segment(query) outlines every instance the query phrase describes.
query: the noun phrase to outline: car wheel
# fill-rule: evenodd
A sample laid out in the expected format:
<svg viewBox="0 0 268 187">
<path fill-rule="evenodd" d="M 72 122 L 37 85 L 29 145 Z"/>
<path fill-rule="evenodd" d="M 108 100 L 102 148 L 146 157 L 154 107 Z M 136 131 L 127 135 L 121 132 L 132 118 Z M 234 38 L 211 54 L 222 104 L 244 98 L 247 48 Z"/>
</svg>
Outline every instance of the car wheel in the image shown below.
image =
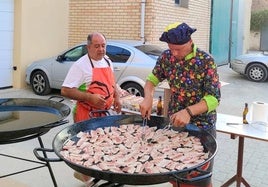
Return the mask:
<svg viewBox="0 0 268 187">
<path fill-rule="evenodd" d="M 132 83 L 127 83 L 122 86 L 122 90 L 123 89 L 130 93 L 131 94 L 136 96 L 140 96 L 144 97 L 144 91 L 143 86 L 142 88 L 139 84 L 131 82 Z"/>
<path fill-rule="evenodd" d="M 51 91 L 51 90 L 47 76 L 43 71 L 37 71 L 32 74 L 30 82 L 31 82 L 31 86 L 35 94 L 40 95 L 46 95 L 50 93 Z"/>
<path fill-rule="evenodd" d="M 266 81 L 268 76 L 268 72 L 265 66 L 264 65 L 255 63 L 256 64 L 251 64 L 247 69 L 247 74 L 246 72 L 248 79 L 249 77 L 249 80 L 257 82 L 261 82 Z"/>
</svg>

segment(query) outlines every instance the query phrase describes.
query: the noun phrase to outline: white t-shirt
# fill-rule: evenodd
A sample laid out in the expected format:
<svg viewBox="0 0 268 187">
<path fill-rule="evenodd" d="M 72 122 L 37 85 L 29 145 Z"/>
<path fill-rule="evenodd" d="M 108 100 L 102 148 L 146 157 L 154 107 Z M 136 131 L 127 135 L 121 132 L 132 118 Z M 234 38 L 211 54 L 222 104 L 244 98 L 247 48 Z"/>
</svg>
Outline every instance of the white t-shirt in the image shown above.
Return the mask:
<svg viewBox="0 0 268 187">
<path fill-rule="evenodd" d="M 72 88 L 79 88 L 82 84 L 86 84 L 87 88 L 92 81 L 92 68 L 88 55 L 86 54 L 75 62 L 71 67 L 69 70 L 67 75 L 62 85 L 62 86 Z M 96 68 L 109 67 L 109 66 L 106 60 L 103 58 L 102 60 L 98 61 L 91 59 L 94 66 L 94 68 Z M 113 65 L 111 61 L 110 62 L 110 66 L 113 72 Z M 105 57 L 106 59 L 109 57 Z"/>
</svg>

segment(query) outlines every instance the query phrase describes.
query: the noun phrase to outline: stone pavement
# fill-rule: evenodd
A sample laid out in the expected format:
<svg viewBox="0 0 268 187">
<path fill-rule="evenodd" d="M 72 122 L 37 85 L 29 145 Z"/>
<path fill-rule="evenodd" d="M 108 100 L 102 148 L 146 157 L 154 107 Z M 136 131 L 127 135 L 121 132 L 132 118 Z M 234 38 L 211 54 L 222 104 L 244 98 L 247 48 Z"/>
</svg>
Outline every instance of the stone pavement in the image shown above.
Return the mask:
<svg viewBox="0 0 268 187">
<path fill-rule="evenodd" d="M 254 101 L 268 102 L 268 97 L 266 96 L 268 92 L 268 82 L 262 83 L 257 83 L 251 82 L 242 77 L 231 70 L 225 65 L 218 68 L 223 87 L 221 88 L 222 95 L 222 99 L 217 113 L 220 113 L 241 116 L 245 102 L 251 103 Z M 245 138 L 243 176 L 251 187 L 264 187 L 268 186 L 266 178 L 268 167 L 268 142 L 261 141 Z M 222 133 L 217 133 L 218 152 L 215 157 L 214 168 L 212 179 L 214 187 L 220 186 L 235 174 L 236 170 L 238 139 L 230 139 L 230 136 Z M 39 169 L 3 178 L 0 178 L 0 186 L 3 187 L 53 187 L 53 184 L 49 174 L 48 169 L 46 167 Z M 37 160 L 31 151 L 36 147 L 40 147 L 37 140 L 33 139 L 28 141 L 12 144 L 0 145 L 0 153 L 23 157 L 29 159 Z M 73 178 L 73 171 L 63 162 L 55 162 L 51 163 L 55 177 L 59 187 L 83 187 L 83 184 Z M 20 170 L 26 169 L 38 165 L 36 164 L 17 160 L 10 158 L 4 157 L 0 155 L 0 176 Z M 36 96 L 28 87 L 27 89 L 8 89 L 0 90 L 0 98 L 16 97 L 35 98 L 41 98 L 46 99 L 52 95 L 58 95 L 59 91 L 47 96 Z M 51 148 L 53 137 L 63 128 L 73 123 L 71 115 L 68 117 L 69 123 L 62 126 L 51 129 L 48 133 L 42 136 L 45 147 Z M 150 186 L 154 187 L 167 187 L 172 186 L 168 183 Z M 71 106 L 73 105 L 72 101 L 66 99 L 62 102 Z M 48 157 L 57 157 L 53 153 Z M 232 187 L 236 186 L 235 182 Z"/>
</svg>

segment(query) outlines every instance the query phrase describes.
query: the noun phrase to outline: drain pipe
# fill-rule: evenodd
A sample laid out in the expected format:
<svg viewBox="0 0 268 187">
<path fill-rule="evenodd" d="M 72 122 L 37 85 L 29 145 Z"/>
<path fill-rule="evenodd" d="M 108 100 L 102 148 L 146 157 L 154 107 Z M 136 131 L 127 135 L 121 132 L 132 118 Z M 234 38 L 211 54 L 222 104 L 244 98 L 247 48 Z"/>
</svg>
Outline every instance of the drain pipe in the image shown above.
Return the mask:
<svg viewBox="0 0 268 187">
<path fill-rule="evenodd" d="M 145 25 L 145 6 L 146 0 L 141 0 L 141 39 L 142 43 L 145 43 L 144 31 Z"/>
<path fill-rule="evenodd" d="M 229 42 L 228 57 L 228 63 L 232 62 L 231 61 L 232 53 L 232 43 L 233 45 L 232 36 L 232 32 L 233 32 L 232 30 L 233 26 L 232 28 L 233 24 L 232 26 L 233 22 L 233 10 L 234 2 L 235 1 L 231 0 L 230 16 L 229 35 Z"/>
</svg>

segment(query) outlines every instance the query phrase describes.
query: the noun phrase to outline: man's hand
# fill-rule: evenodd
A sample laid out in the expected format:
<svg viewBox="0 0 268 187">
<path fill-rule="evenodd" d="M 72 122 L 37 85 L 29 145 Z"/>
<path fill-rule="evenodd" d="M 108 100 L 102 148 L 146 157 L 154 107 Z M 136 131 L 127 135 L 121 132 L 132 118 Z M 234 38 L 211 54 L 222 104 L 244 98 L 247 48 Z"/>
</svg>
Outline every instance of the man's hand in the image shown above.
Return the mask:
<svg viewBox="0 0 268 187">
<path fill-rule="evenodd" d="M 120 113 L 122 108 L 122 105 L 120 99 L 115 98 L 113 106 L 114 106 L 114 110 L 118 113 Z"/>
<path fill-rule="evenodd" d="M 144 98 L 144 100 L 139 104 L 141 105 L 139 105 L 142 118 L 143 118 L 147 117 L 145 118 L 150 119 L 151 114 L 152 110 L 153 98 Z"/>
<path fill-rule="evenodd" d="M 106 100 L 103 98 L 105 98 L 104 96 L 99 94 L 94 94 L 88 93 L 86 94 L 90 94 L 88 98 L 90 99 L 86 100 L 95 108 L 100 109 L 104 109 L 106 104 Z"/>
<path fill-rule="evenodd" d="M 185 109 L 181 110 L 177 112 L 170 116 L 170 122 L 171 122 L 173 126 L 178 127 L 183 127 L 190 122 L 191 117 Z"/>
</svg>

